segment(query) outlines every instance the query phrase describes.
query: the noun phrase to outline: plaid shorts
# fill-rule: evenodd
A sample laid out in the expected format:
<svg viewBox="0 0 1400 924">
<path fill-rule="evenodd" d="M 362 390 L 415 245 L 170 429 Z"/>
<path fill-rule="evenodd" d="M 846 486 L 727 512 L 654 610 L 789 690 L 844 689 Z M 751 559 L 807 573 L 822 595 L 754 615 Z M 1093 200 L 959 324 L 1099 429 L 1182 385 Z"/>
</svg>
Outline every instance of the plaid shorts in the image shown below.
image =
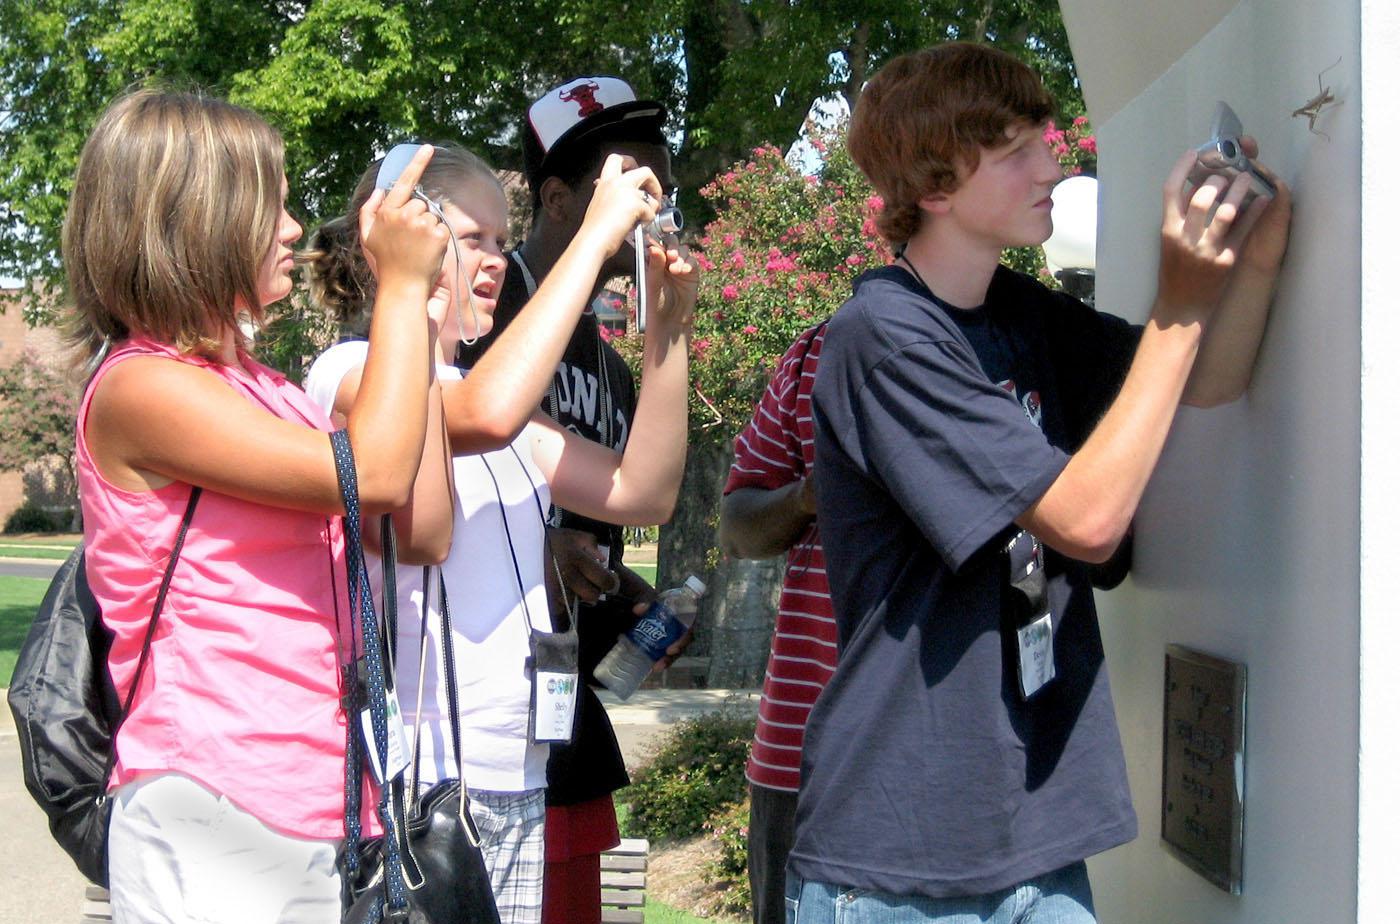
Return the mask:
<svg viewBox="0 0 1400 924">
<path fill-rule="evenodd" d="M 541 918 L 544 851 L 545 789 L 537 789 L 524 792 L 495 792 L 468 788 L 470 809 L 481 836 L 481 852 L 489 875 L 502 924 L 539 924 Z"/>
</svg>

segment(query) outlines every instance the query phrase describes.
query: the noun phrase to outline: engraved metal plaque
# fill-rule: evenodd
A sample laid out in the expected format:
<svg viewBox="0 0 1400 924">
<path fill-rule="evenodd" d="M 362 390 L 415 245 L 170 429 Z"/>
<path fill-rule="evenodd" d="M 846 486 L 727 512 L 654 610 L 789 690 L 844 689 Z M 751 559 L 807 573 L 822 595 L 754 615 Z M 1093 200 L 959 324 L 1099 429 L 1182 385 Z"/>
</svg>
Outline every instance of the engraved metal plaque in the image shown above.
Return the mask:
<svg viewBox="0 0 1400 924">
<path fill-rule="evenodd" d="M 1246 666 L 1176 645 L 1166 646 L 1163 748 L 1162 840 L 1170 852 L 1214 884 L 1236 896 L 1242 893 L 1243 809 Z"/>
</svg>

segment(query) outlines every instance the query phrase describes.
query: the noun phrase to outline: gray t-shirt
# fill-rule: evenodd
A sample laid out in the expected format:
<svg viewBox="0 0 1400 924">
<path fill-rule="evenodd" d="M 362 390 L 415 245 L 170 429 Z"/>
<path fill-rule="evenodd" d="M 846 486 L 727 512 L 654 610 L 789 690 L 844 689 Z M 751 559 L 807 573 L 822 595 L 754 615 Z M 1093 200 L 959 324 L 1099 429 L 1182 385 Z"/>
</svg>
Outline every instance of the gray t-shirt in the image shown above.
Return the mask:
<svg viewBox="0 0 1400 924">
<path fill-rule="evenodd" d="M 998 269 L 984 306 L 964 311 L 941 303 L 903 269 L 888 267 L 865 274 L 829 328 L 814 391 L 818 508 L 839 635 L 839 665 L 807 724 L 792 871 L 806 879 L 900 895 L 968 896 L 1005 888 L 1131 839 L 1136 831 L 1086 565 L 1049 552 L 1046 563 L 1057 678 L 1027 702 L 1020 697 L 1015 657 L 1014 600 L 1002 546 L 1017 531 L 1012 521 L 1044 494 L 1115 395 L 1139 337 L 1137 329 L 1008 270 Z"/>
</svg>

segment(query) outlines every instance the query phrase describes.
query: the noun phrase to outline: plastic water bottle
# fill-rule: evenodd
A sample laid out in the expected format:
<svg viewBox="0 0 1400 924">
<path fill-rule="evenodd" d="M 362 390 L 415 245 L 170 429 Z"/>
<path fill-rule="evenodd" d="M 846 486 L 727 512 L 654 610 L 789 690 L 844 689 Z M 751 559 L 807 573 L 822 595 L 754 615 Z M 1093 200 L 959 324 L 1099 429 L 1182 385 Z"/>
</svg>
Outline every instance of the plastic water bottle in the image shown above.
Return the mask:
<svg viewBox="0 0 1400 924">
<path fill-rule="evenodd" d="M 665 656 L 668 648 L 684 635 L 695 620 L 699 599 L 706 591 L 706 585 L 697 577 L 691 574 L 682 586 L 662 592 L 631 629 L 620 635 L 616 644 L 600 662 L 594 673 L 596 679 L 622 700 L 628 699 L 638 688 L 654 664 Z"/>
</svg>

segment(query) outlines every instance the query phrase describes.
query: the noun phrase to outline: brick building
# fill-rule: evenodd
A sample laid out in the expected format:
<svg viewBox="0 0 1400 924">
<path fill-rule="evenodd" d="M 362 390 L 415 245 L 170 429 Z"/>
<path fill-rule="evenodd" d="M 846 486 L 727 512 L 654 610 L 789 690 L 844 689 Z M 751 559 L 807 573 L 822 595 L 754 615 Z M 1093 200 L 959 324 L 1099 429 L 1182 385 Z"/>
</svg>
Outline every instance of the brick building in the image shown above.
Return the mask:
<svg viewBox="0 0 1400 924">
<path fill-rule="evenodd" d="M 21 289 L 0 288 L 0 341 L 0 367 L 5 367 L 20 360 L 28 349 L 45 361 L 58 365 L 64 361 L 61 341 L 57 330 L 48 327 L 30 328 L 24 321 Z M 0 526 L 26 500 L 26 476 L 19 472 L 2 472 L 0 476 Z M 8 434 L 0 434 L 0 439 L 8 439 Z"/>
</svg>

